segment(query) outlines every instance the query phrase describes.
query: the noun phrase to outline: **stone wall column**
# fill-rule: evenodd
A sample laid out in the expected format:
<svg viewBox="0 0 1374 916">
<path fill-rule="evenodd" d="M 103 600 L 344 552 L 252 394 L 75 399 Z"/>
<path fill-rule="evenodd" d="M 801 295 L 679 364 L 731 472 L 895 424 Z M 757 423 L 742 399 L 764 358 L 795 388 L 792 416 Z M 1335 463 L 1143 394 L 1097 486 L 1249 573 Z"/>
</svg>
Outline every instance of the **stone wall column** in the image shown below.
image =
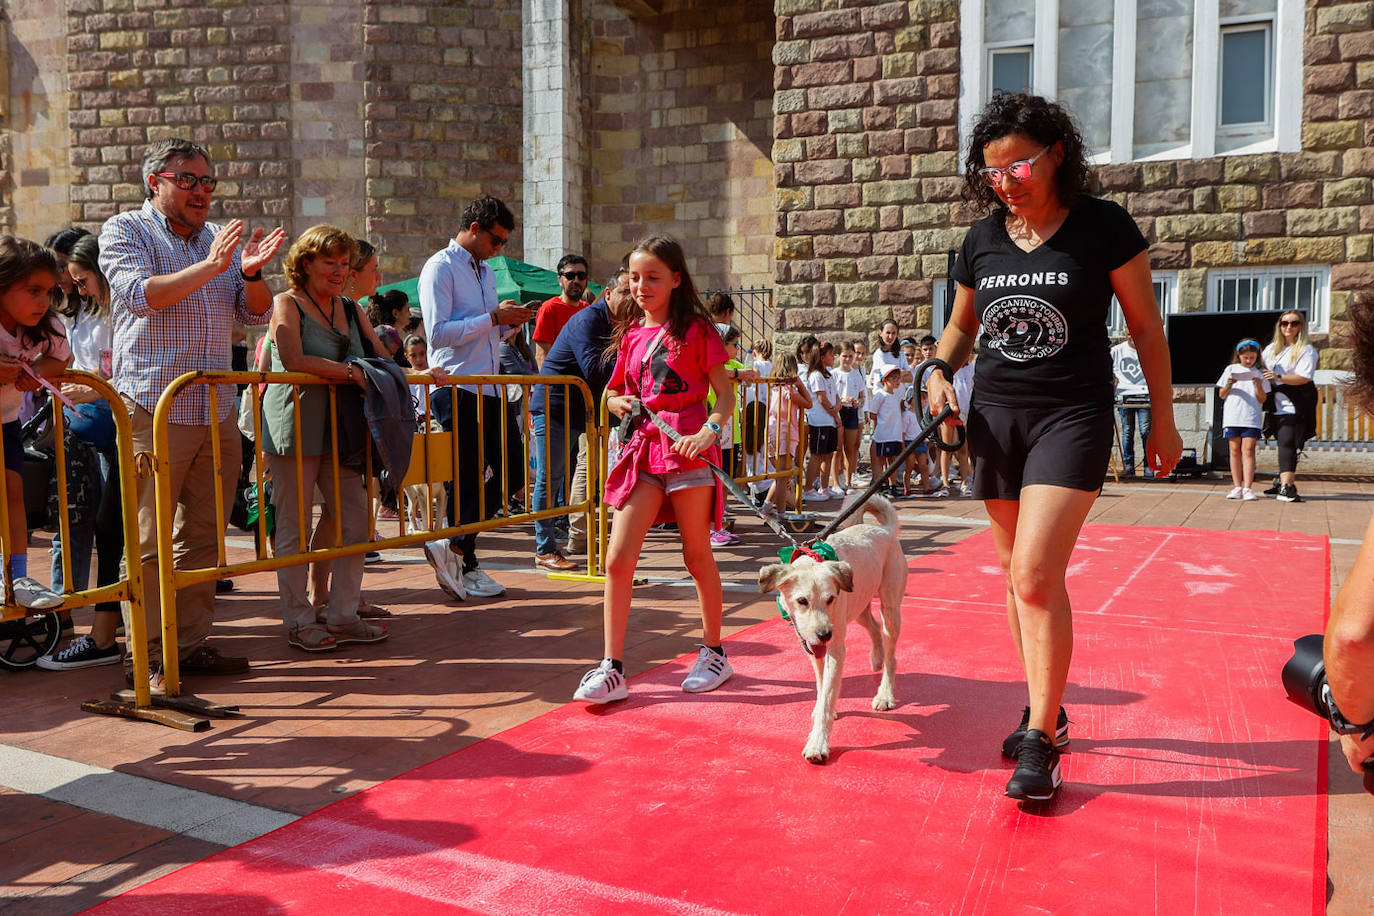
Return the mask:
<svg viewBox="0 0 1374 916">
<path fill-rule="evenodd" d="M 566 252 L 580 252 L 584 244 L 583 229 L 581 81 L 573 48 L 572 12 L 568 0 L 523 0 L 523 38 L 524 76 L 523 86 L 524 208 L 525 260 L 549 268 Z"/>
</svg>

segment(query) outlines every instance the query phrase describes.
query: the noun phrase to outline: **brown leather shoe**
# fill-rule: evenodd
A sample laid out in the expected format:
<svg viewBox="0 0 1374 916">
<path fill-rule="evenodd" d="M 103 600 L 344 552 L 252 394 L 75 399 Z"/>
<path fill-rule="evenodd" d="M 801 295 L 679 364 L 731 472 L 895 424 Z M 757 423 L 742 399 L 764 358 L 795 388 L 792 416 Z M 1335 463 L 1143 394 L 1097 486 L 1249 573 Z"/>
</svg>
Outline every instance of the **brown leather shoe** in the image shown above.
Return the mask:
<svg viewBox="0 0 1374 916">
<path fill-rule="evenodd" d="M 554 571 L 567 571 L 577 568 L 577 564 L 568 558 L 557 552 L 537 555 L 535 561 L 536 565 Z"/>
<path fill-rule="evenodd" d="M 208 645 L 202 645 L 180 662 L 180 670 L 184 673 L 209 674 L 240 674 L 249 671 L 248 658 L 222 655 L 218 650 Z"/>
</svg>

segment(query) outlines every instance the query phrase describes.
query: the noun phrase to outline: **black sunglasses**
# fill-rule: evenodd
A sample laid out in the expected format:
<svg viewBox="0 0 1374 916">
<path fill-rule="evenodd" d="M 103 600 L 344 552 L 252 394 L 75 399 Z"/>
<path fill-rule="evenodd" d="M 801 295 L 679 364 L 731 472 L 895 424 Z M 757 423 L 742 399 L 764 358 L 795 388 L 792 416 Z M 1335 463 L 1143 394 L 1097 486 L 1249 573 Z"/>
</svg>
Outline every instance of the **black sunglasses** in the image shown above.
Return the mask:
<svg viewBox="0 0 1374 916">
<path fill-rule="evenodd" d="M 566 271 L 561 274 L 565 279 L 572 280 L 586 280 L 588 276 L 587 271 Z"/>
</svg>

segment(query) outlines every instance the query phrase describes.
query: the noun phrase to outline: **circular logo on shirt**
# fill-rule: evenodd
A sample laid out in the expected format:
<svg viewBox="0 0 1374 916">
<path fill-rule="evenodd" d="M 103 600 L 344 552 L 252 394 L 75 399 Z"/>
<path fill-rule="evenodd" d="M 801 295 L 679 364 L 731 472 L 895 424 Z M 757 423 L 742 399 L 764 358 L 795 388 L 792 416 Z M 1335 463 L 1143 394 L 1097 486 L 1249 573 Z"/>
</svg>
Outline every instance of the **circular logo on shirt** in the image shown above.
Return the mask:
<svg viewBox="0 0 1374 916">
<path fill-rule="evenodd" d="M 1062 313 L 1047 301 L 1033 296 L 1013 295 L 994 301 L 985 310 L 982 320 L 991 347 L 1001 351 L 1006 358 L 1020 362 L 1050 357 L 1058 353 L 1068 343 L 1068 324 Z"/>
</svg>

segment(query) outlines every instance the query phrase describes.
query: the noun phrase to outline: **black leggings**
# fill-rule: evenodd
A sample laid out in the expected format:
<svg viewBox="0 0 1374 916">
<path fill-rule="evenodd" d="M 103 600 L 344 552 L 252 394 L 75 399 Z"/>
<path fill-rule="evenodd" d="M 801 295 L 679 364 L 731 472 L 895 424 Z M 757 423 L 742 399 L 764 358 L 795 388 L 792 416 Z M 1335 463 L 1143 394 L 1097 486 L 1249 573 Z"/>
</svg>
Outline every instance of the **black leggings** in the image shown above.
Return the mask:
<svg viewBox="0 0 1374 916">
<path fill-rule="evenodd" d="M 1299 453 L 1303 445 L 1302 432 L 1303 419 L 1295 414 L 1281 414 L 1276 416 L 1276 440 L 1278 452 L 1278 466 L 1281 473 L 1295 472 Z"/>
<path fill-rule="evenodd" d="M 107 454 L 109 473 L 104 484 L 95 522 L 95 543 L 97 559 L 96 576 L 97 587 L 113 584 L 120 580 L 120 564 L 124 556 L 125 545 L 120 480 L 120 466 L 117 453 Z M 103 601 L 94 606 L 96 611 L 120 612 L 119 601 Z"/>
</svg>

